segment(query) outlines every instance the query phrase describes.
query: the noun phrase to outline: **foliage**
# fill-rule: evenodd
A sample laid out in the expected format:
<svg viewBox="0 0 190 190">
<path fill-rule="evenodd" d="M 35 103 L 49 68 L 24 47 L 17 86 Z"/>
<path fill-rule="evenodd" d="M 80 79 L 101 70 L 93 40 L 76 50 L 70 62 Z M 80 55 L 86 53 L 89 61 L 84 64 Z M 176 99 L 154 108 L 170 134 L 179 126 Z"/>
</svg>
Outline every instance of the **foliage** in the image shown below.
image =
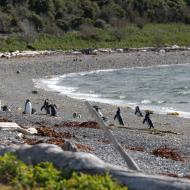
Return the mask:
<svg viewBox="0 0 190 190">
<path fill-rule="evenodd" d="M 9 190 L 10 189 L 31 189 L 35 190 L 40 189 L 40 190 L 51 189 L 61 190 L 63 189 L 67 190 L 71 189 L 76 190 L 89 190 L 87 189 L 96 190 L 127 190 L 127 187 L 123 187 L 111 179 L 108 174 L 102 175 L 104 176 L 96 175 L 92 176 L 84 174 L 80 174 L 74 173 L 67 178 L 64 171 L 60 171 L 53 166 L 52 163 L 47 162 L 43 162 L 38 164 L 34 166 L 29 166 L 25 164 L 21 161 L 16 158 L 13 154 L 8 153 L 0 157 L 0 184 L 1 182 L 0 188 Z"/>
<path fill-rule="evenodd" d="M 63 180 L 61 184 L 60 185 L 61 188 L 71 189 L 76 190 L 74 189 L 81 190 L 107 190 L 105 189 L 112 190 L 128 190 L 128 188 L 126 187 L 122 187 L 118 184 L 111 180 L 110 176 L 107 173 L 105 176 L 101 176 L 97 175 L 92 176 L 84 174 L 81 174 L 79 175 L 75 173 L 73 173 L 72 177 L 68 180 Z"/>
<path fill-rule="evenodd" d="M 98 28 L 93 27 L 89 25 L 83 25 L 80 27 L 80 31 L 69 31 L 64 34 L 58 36 L 47 34 L 41 33 L 40 35 L 36 35 L 33 33 L 24 36 L 20 36 L 12 35 L 7 38 L 0 38 L 1 41 L 0 46 L 0 51 L 4 51 L 25 50 L 33 46 L 33 49 L 40 50 L 54 49 L 63 50 L 73 49 L 92 48 L 120 48 L 143 47 L 157 47 L 173 45 L 188 46 L 190 45 L 190 26 L 183 24 L 144 24 L 143 28 L 139 28 L 136 24 L 128 24 L 125 26 L 122 24 L 115 25 L 114 23 L 114 27 Z M 29 41 L 28 38 L 32 39 L 32 37 L 35 39 Z"/>
<path fill-rule="evenodd" d="M 53 0 L 0 0 L 0 32 L 9 32 L 11 33 L 20 31 L 18 23 L 24 20 L 29 20 L 33 22 L 36 27 L 36 32 L 54 33 L 49 29 L 53 27 L 53 31 L 57 34 L 57 31 L 62 32 L 81 29 L 80 28 L 81 25 L 90 23 L 95 26 L 103 28 L 105 24 L 111 24 L 113 19 L 119 19 L 125 20 L 129 22 L 136 23 L 137 21 L 137 25 L 142 28 L 143 26 L 139 21 L 139 17 L 142 21 L 151 22 L 164 23 L 173 22 L 177 22 L 190 23 L 190 0 L 129 0 L 125 1 L 119 0 Z"/>
</svg>

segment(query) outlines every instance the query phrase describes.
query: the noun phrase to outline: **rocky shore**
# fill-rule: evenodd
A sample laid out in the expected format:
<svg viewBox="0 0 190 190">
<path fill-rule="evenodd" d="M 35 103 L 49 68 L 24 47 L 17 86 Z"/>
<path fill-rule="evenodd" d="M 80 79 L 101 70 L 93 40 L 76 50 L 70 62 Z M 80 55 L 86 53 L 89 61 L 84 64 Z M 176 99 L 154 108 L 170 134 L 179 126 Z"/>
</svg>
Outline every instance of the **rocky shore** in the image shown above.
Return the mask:
<svg viewBox="0 0 190 190">
<path fill-rule="evenodd" d="M 43 142 L 57 144 L 61 146 L 65 140 L 69 140 L 75 144 L 79 151 L 91 152 L 106 162 L 124 167 L 127 167 L 120 156 L 114 149 L 112 145 L 100 129 L 84 123 L 88 121 L 94 121 L 88 112 L 84 102 L 67 97 L 54 92 L 49 92 L 35 87 L 33 79 L 37 79 L 66 73 L 106 69 L 122 68 L 127 67 L 151 66 L 171 64 L 179 64 L 190 63 L 190 50 L 178 51 L 177 50 L 168 52 L 164 51 L 159 52 L 147 51 L 130 52 L 126 53 L 101 53 L 97 55 L 73 54 L 66 55 L 66 54 L 41 55 L 34 57 L 0 58 L 0 99 L 2 105 L 8 105 L 12 111 L 6 112 L 0 111 L 0 121 L 7 119 L 15 122 L 25 128 L 33 127 L 38 128 L 49 128 L 46 130 L 52 130 L 54 134 L 63 134 L 56 136 L 50 135 L 50 132 L 44 134 L 20 137 L 18 136 L 18 132 L 4 131 L 0 132 L 0 141 L 1 147 L 28 142 L 29 144 L 33 144 Z M 147 126 L 142 124 L 142 120 L 134 115 L 134 111 L 126 106 L 122 108 L 122 113 L 127 128 L 118 127 L 118 123 L 114 123 L 113 117 L 117 107 L 106 104 L 95 103 L 91 102 L 101 107 L 104 115 L 109 118 L 109 124 L 115 124 L 110 126 L 113 133 L 119 142 L 137 163 L 141 170 L 148 173 L 186 175 L 190 174 L 190 143 L 189 139 L 190 133 L 190 119 L 185 119 L 170 115 L 163 115 L 153 114 L 152 118 L 155 124 L 156 130 L 147 130 Z M 40 111 L 41 106 L 46 97 L 58 106 L 58 117 L 51 117 Z M 38 111 L 33 115 L 22 115 L 24 103 L 27 98 L 31 100 L 33 107 Z M 162 148 L 162 146 L 171 150 L 167 158 L 163 158 L 154 154 L 155 150 Z M 79 119 L 72 119 L 73 112 L 78 112 L 83 116 Z M 178 156 L 171 157 L 175 152 Z M 179 156 L 182 159 L 174 159 Z M 67 136 L 62 135 L 67 133 Z"/>
</svg>

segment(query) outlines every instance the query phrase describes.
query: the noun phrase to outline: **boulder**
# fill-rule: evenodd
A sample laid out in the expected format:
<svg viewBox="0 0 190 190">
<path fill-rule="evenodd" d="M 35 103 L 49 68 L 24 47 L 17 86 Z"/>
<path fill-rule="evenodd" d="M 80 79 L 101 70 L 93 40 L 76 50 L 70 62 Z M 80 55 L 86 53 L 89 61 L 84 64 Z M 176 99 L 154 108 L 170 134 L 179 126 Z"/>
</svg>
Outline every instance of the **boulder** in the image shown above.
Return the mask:
<svg viewBox="0 0 190 190">
<path fill-rule="evenodd" d="M 62 148 L 64 148 L 62 149 L 66 151 L 77 152 L 77 148 L 75 144 L 70 141 L 67 140 L 66 139 Z"/>
<path fill-rule="evenodd" d="M 49 144 L 45 144 L 41 144 L 33 145 L 34 146 L 23 144 L 25 145 L 13 145 L 9 147 L 3 148 L 0 151 L 0 156 L 7 152 L 12 152 L 16 154 L 18 158 L 29 164 L 36 164 L 40 162 L 48 161 L 53 163 L 57 168 L 63 169 L 67 172 L 72 172 L 72 171 L 89 173 L 90 174 L 97 174 L 97 173 L 101 174 L 107 172 L 115 179 L 119 182 L 129 187 L 129 189 L 138 190 L 158 190 L 162 189 L 173 190 L 190 190 L 190 184 L 189 180 L 182 179 L 164 176 L 158 175 L 152 175 L 144 173 L 137 171 L 130 170 L 109 164 L 104 162 L 97 157 L 93 155 L 88 153 L 76 152 L 63 151 L 60 146 Z"/>
</svg>

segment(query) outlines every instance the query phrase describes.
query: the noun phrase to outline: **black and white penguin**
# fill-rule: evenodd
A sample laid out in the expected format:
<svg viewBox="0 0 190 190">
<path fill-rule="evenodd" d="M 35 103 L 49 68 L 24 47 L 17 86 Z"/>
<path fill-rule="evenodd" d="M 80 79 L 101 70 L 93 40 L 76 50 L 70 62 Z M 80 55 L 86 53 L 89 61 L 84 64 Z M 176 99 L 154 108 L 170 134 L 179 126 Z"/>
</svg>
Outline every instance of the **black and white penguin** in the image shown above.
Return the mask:
<svg viewBox="0 0 190 190">
<path fill-rule="evenodd" d="M 134 114 L 140 117 L 143 117 L 143 115 L 138 105 L 137 107 L 136 105 L 135 109 L 135 113 Z"/>
<path fill-rule="evenodd" d="M 52 116 L 56 116 L 57 114 L 57 110 L 56 112 L 57 106 L 55 104 L 52 104 L 48 105 L 48 113 Z"/>
<path fill-rule="evenodd" d="M 146 121 L 149 127 L 149 129 L 154 128 L 154 126 L 150 118 L 150 112 L 146 112 L 145 119 L 144 117 L 143 123 L 143 125 Z"/>
<path fill-rule="evenodd" d="M 117 119 L 119 123 L 119 124 L 124 126 L 124 123 L 122 117 L 121 116 L 120 109 L 119 106 L 114 117 L 114 120 Z"/>
<path fill-rule="evenodd" d="M 103 115 L 101 111 L 100 112 L 101 107 L 100 109 L 99 107 L 95 105 L 94 107 L 93 105 L 93 107 L 99 115 L 103 120 L 104 121 L 106 122 L 107 121 L 109 120 L 104 116 Z"/>
<path fill-rule="evenodd" d="M 43 106 L 41 108 L 41 112 L 44 108 L 46 112 L 46 114 L 50 114 L 48 106 L 49 106 L 48 100 L 47 98 L 44 102 Z"/>
<path fill-rule="evenodd" d="M 32 114 L 32 105 L 29 99 L 27 99 L 25 103 L 25 108 L 23 113 L 26 114 Z"/>
<path fill-rule="evenodd" d="M 81 118 L 81 114 L 77 112 L 74 112 L 73 115 L 74 120 L 76 118 L 80 119 Z"/>
<path fill-rule="evenodd" d="M 9 107 L 7 105 L 3 105 L 1 108 L 1 110 L 7 112 L 7 111 L 11 111 Z"/>
</svg>

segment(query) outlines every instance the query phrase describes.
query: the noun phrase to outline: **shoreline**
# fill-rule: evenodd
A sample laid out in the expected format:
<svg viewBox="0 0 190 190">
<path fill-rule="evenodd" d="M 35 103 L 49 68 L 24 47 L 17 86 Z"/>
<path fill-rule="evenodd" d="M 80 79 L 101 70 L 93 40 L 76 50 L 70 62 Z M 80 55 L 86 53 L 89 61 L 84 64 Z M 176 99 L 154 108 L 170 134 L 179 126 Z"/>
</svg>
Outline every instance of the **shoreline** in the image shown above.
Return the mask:
<svg viewBox="0 0 190 190">
<path fill-rule="evenodd" d="M 129 102 L 125 100 L 117 99 L 117 100 L 106 98 L 102 98 L 104 99 L 98 97 L 97 94 L 85 94 L 83 95 L 87 98 L 82 98 L 79 91 L 79 96 L 75 95 L 75 91 L 73 91 L 73 87 L 62 86 L 60 87 L 65 89 L 65 93 L 64 90 L 60 90 L 59 86 L 57 86 L 57 82 L 61 79 L 66 77 L 79 76 L 83 76 L 83 75 L 96 73 L 97 74 L 100 72 L 105 72 L 125 70 L 151 68 L 171 67 L 176 66 L 190 66 L 190 63 L 183 63 L 185 64 L 160 65 L 133 67 L 125 67 L 117 69 L 109 69 L 95 70 L 79 72 L 74 73 L 74 72 L 61 75 L 56 75 L 48 77 L 37 79 L 33 79 L 34 85 L 36 88 L 45 90 L 46 91 L 51 91 L 55 93 L 59 93 L 63 96 L 67 96 L 74 99 L 79 100 L 83 100 L 85 99 L 90 102 L 94 102 L 94 104 L 99 103 L 105 104 L 109 104 L 111 106 L 115 106 L 124 107 L 126 106 L 134 110 L 135 106 L 139 105 L 143 111 L 148 110 L 157 114 L 164 115 L 173 115 L 184 118 L 190 118 L 190 112 L 185 111 L 181 110 L 171 107 L 156 106 L 156 107 L 151 105 L 138 103 L 136 102 Z M 91 95 L 92 97 L 89 96 Z"/>
<path fill-rule="evenodd" d="M 179 52 L 171 52 L 163 54 L 158 53 L 146 52 L 98 55 L 58 55 L 29 58 L 7 59 L 0 59 L 0 89 L 1 87 L 0 97 L 2 105 L 6 104 L 10 107 L 12 111 L 7 113 L 0 111 L 0 116 L 6 117 L 16 122 L 20 125 L 26 127 L 35 126 L 36 123 L 45 122 L 50 126 L 60 125 L 69 120 L 73 121 L 72 112 L 79 112 L 82 116 L 78 121 L 84 121 L 93 120 L 82 101 L 70 98 L 56 93 L 35 88 L 32 79 L 37 78 L 42 78 L 46 76 L 59 75 L 65 73 L 88 71 L 102 69 L 111 69 L 138 66 L 145 66 L 171 64 L 175 63 L 180 64 L 190 62 L 190 51 Z M 190 144 L 189 139 L 190 134 L 189 119 L 180 118 L 175 116 L 154 114 L 151 117 L 155 125 L 156 129 L 175 132 L 180 135 L 172 134 L 165 134 L 164 136 L 150 133 L 146 131 L 147 126 L 142 124 L 142 121 L 134 115 L 133 110 L 126 107 L 122 109 L 122 114 L 127 127 L 133 130 L 129 130 L 120 128 L 112 128 L 113 133 L 122 145 L 127 145 L 131 147 L 142 147 L 146 150 L 143 152 L 133 151 L 129 151 L 131 156 L 133 157 L 142 170 L 151 173 L 162 173 L 166 172 L 175 173 L 188 173 L 190 166 L 189 161 L 185 162 L 174 161 L 167 159 L 156 157 L 151 154 L 154 149 L 165 145 L 178 151 L 183 155 L 190 156 L 190 148 L 188 148 Z M 100 130 L 92 129 L 79 129 L 71 128 L 57 128 L 55 130 L 69 132 L 77 137 L 78 142 L 89 146 L 93 149 L 92 153 L 107 162 L 125 167 L 125 163 L 121 160 L 110 144 L 103 143 L 105 138 Z M 58 117 L 51 117 L 44 115 L 39 111 L 46 97 L 58 106 Z M 95 103 L 100 106 L 104 115 L 109 117 L 110 123 L 118 125 L 113 119 L 117 107 L 107 104 Z M 36 114 L 30 116 L 22 114 L 24 103 L 27 98 L 31 100 L 33 107 L 38 110 Z M 4 144 L 5 137 L 0 135 Z M 37 94 L 32 93 L 36 89 Z M 76 57 L 78 61 L 75 61 Z"/>
</svg>

